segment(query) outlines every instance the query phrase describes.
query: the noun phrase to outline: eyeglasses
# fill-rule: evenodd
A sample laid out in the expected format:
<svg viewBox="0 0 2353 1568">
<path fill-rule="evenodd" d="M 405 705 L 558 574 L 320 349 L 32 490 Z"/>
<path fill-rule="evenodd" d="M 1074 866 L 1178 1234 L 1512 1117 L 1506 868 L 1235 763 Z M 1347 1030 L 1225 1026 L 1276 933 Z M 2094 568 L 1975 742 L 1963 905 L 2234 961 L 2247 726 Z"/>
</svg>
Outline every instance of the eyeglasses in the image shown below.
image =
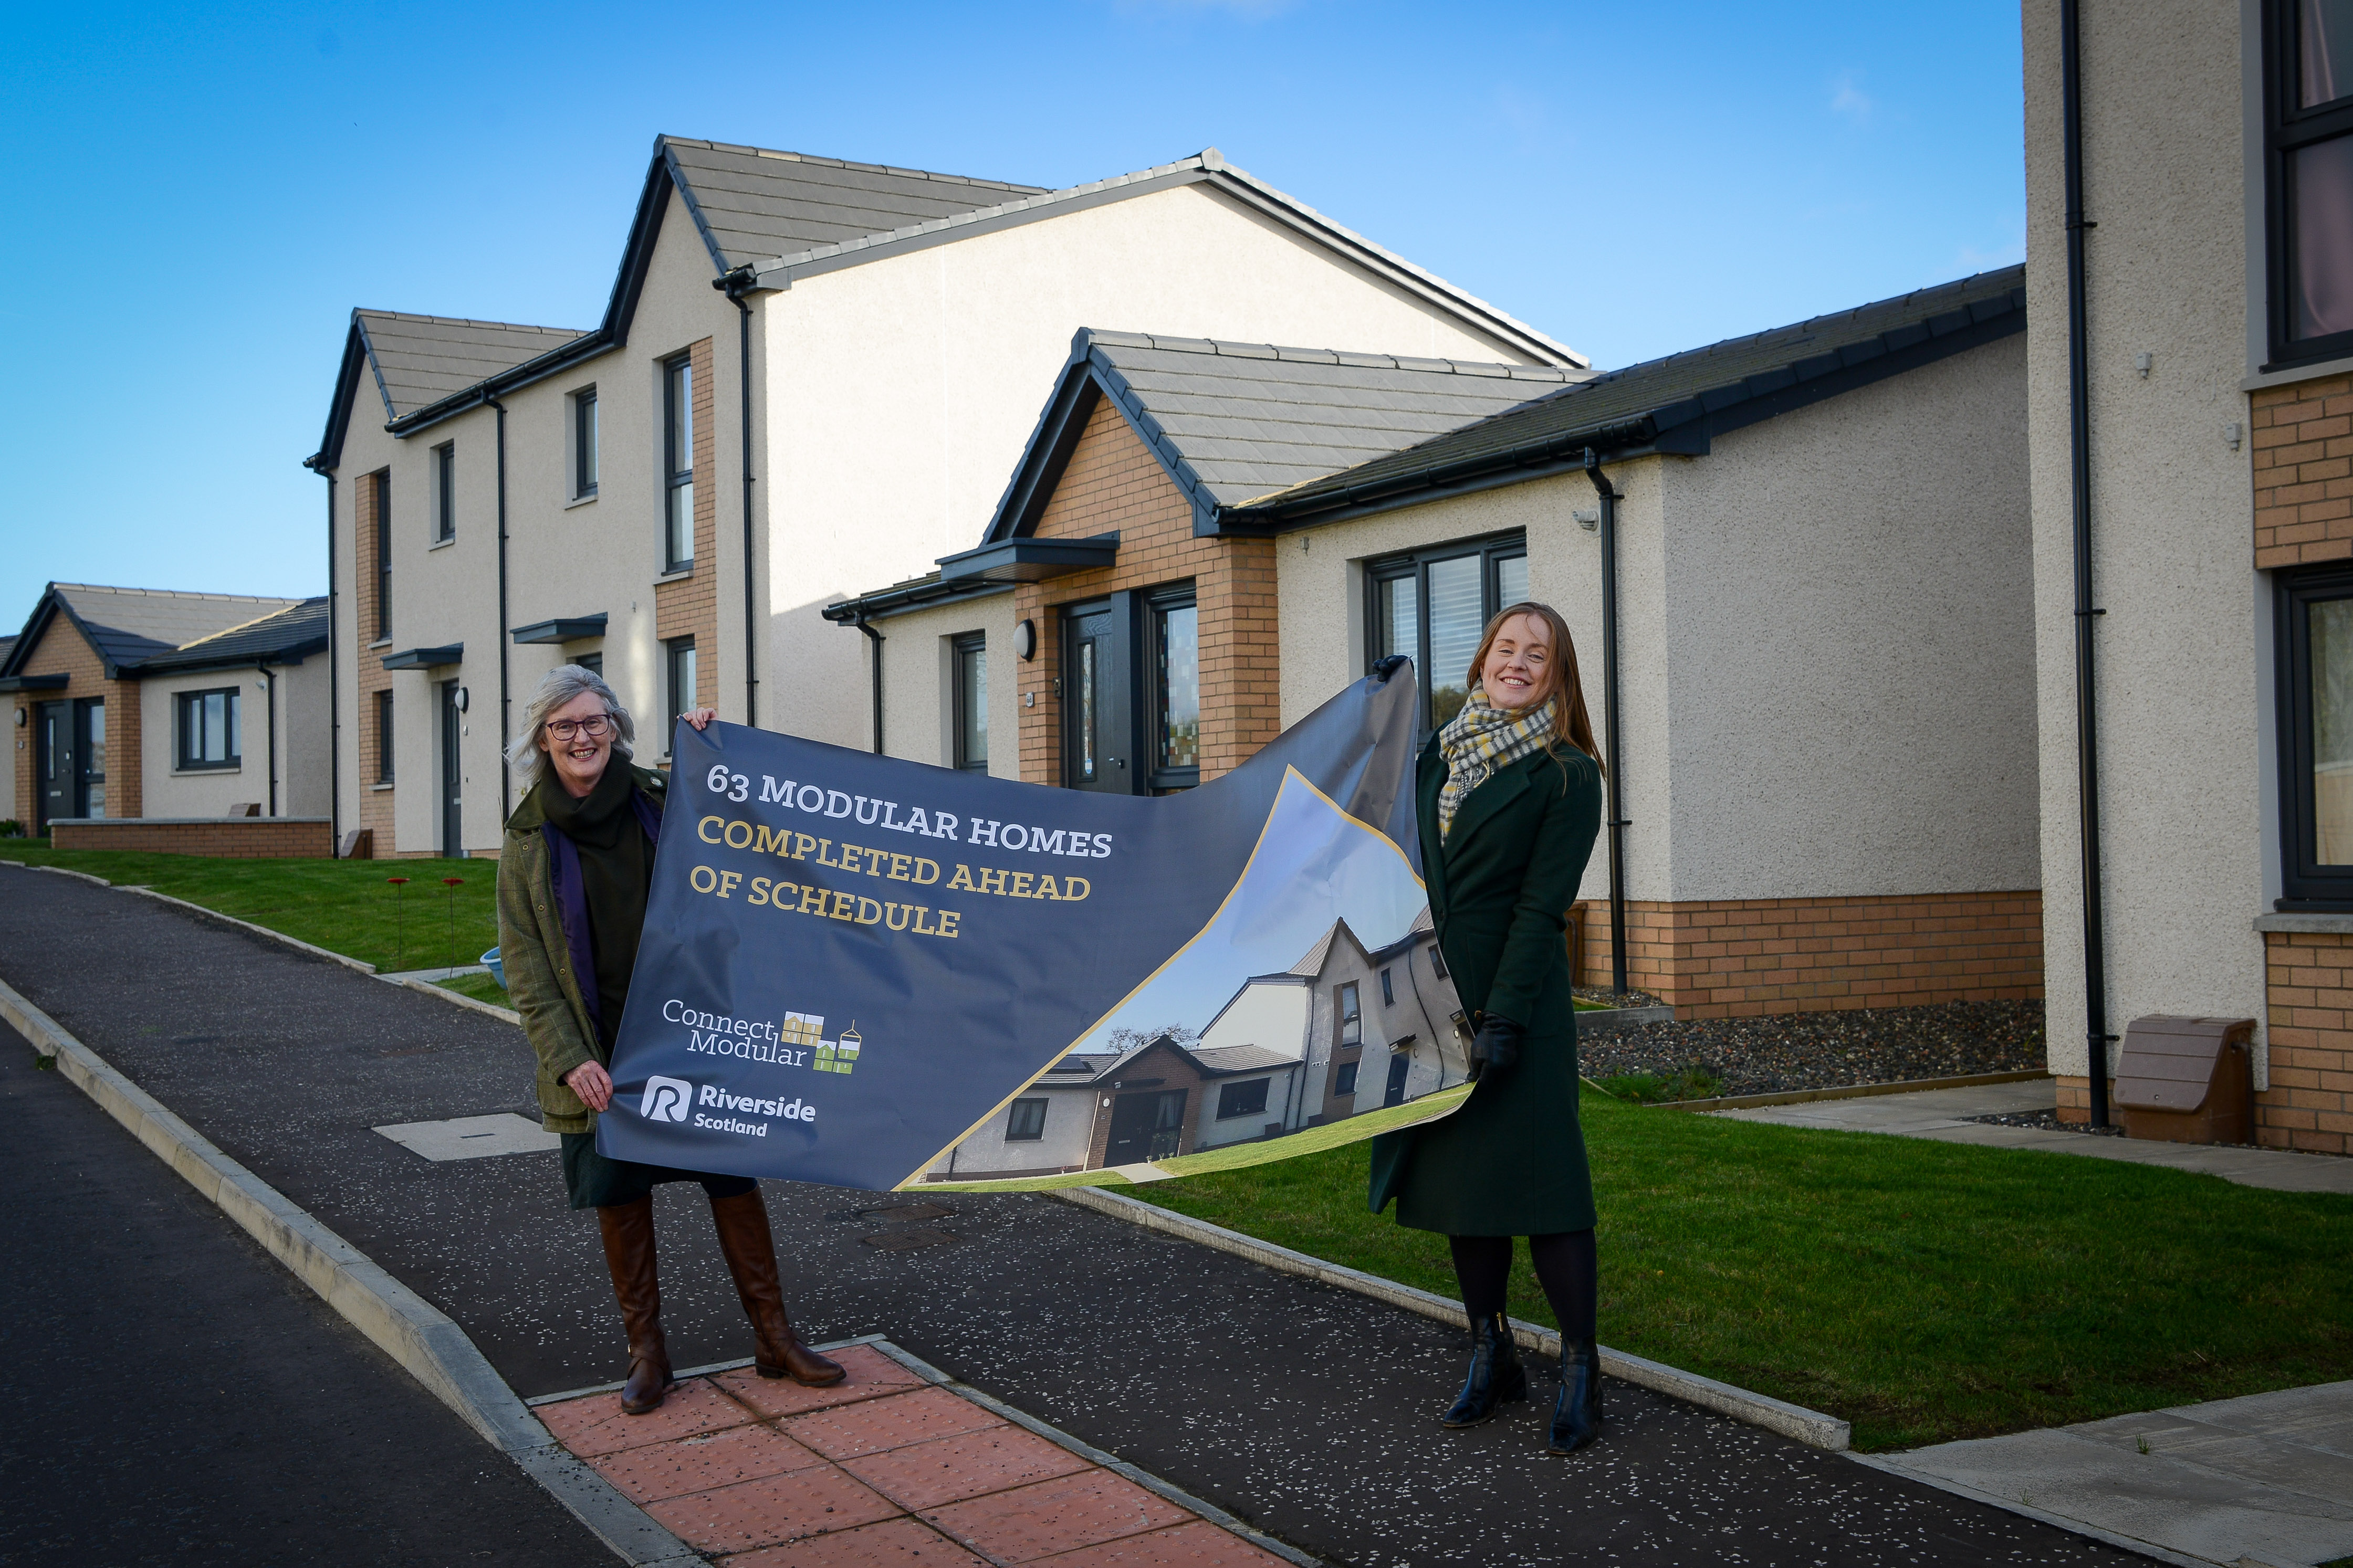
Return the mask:
<svg viewBox="0 0 2353 1568">
<path fill-rule="evenodd" d="M 547 721 L 544 727 L 550 737 L 561 742 L 568 742 L 577 734 L 584 734 L 592 739 L 599 739 L 611 732 L 614 727 L 609 716 L 599 715 L 579 720 L 563 719 Z"/>
</svg>

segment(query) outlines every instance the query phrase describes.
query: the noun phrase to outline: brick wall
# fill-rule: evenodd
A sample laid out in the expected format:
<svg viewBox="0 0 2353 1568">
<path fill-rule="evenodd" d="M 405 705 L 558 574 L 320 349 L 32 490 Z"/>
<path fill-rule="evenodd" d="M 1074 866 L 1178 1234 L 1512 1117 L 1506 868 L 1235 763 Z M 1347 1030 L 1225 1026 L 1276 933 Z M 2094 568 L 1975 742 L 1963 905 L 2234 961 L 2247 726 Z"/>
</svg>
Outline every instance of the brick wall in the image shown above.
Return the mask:
<svg viewBox="0 0 2353 1568">
<path fill-rule="evenodd" d="M 2259 571 L 2353 557 L 2353 377 L 2340 376 L 2255 391 L 2251 396 L 2254 563 Z"/>
<path fill-rule="evenodd" d="M 167 853 L 233 858 L 331 858 L 332 851 L 332 826 L 329 818 L 223 818 L 212 819 L 133 819 L 75 822 L 56 827 L 54 847 Z"/>
<path fill-rule="evenodd" d="M 1096 1085 L 1098 1100 L 1108 1099 L 1113 1103 L 1106 1109 L 1098 1105 L 1085 1169 L 1103 1169 L 1108 1161 L 1112 1129 L 1120 1099 L 1128 1094 L 1157 1095 L 1183 1091 L 1186 1095 L 1177 1156 L 1194 1152 L 1195 1130 L 1207 1086 L 1190 1059 L 1177 1053 L 1160 1048 L 1132 1060 L 1123 1071 L 1123 1078 Z"/>
<path fill-rule="evenodd" d="M 25 729 L 10 731 L 24 745 L 15 754 L 16 791 L 28 833 L 41 810 L 34 771 L 38 751 L 37 731 L 41 703 L 95 698 L 104 700 L 107 755 L 104 807 L 109 816 L 136 816 L 142 808 L 143 790 L 142 702 L 137 683 L 107 679 L 102 660 L 69 617 L 61 612 L 52 616 L 19 672 L 27 675 L 68 675 L 68 684 L 61 689 L 12 693 L 9 707 L 22 706 L 28 710 Z"/>
<path fill-rule="evenodd" d="M 350 629 L 357 686 L 357 826 L 372 833 L 375 857 L 390 859 L 397 855 L 394 790 L 378 784 L 385 776 L 378 721 L 379 694 L 393 689 L 392 675 L 384 668 L 383 658 L 389 647 L 388 637 L 379 636 L 381 588 L 377 569 L 381 537 L 392 527 L 392 518 L 379 513 L 379 477 L 388 469 L 361 476 L 353 488 L 355 568 Z M 394 615 L 398 616 L 400 584 L 396 571 L 392 592 Z"/>
<path fill-rule="evenodd" d="M 664 640 L 689 636 L 695 637 L 697 702 L 703 706 L 716 706 L 721 665 L 717 632 L 717 582 L 716 469 L 712 417 L 712 340 L 705 338 L 688 348 L 691 369 L 692 458 L 694 473 L 693 568 L 690 575 L 655 584 L 656 637 Z M 660 731 L 649 737 L 656 753 L 669 751 L 667 714 L 646 728 Z M 666 652 L 659 701 L 665 707 L 670 700 Z"/>
<path fill-rule="evenodd" d="M 2256 1097 L 2256 1138 L 2261 1143 L 2342 1154 L 2353 1153 L 2353 937 L 2339 933 L 2266 932 L 2269 1089 Z"/>
<path fill-rule="evenodd" d="M 1116 531 L 1122 537 L 1115 565 L 1019 586 L 1015 617 L 1037 623 L 1039 656 L 1018 670 L 1020 776 L 1030 782 L 1060 783 L 1062 705 L 1054 693 L 1060 647 L 1060 606 L 1100 598 L 1107 594 L 1193 581 L 1198 612 L 1201 712 L 1200 777 L 1205 783 L 1239 765 L 1280 731 L 1274 554 L 1272 541 L 1195 538 L 1192 506 L 1108 399 L 1099 400 L 1035 531 L 1039 538 L 1082 538 Z"/>
<path fill-rule="evenodd" d="M 1678 1019 L 2042 997 L 2042 986 L 2041 895 L 2030 890 L 2015 892 L 1677 902 L 1628 900 L 1628 983 L 1674 1006 Z M 1589 901 L 1577 905 L 1585 933 L 1582 984 L 1609 985 L 1612 968 L 1608 902 Z"/>
</svg>

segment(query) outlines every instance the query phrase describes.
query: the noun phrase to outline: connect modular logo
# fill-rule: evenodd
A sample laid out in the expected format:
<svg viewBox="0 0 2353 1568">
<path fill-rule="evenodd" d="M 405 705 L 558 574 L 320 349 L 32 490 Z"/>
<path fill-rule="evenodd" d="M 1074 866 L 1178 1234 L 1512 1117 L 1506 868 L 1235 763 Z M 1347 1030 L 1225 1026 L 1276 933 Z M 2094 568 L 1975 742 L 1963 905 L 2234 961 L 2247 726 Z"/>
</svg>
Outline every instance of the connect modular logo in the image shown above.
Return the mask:
<svg viewBox="0 0 2353 1568">
<path fill-rule="evenodd" d="M 649 1121 L 686 1121 L 696 1086 L 685 1080 L 656 1075 L 649 1078 L 640 1103 L 640 1115 Z"/>
</svg>

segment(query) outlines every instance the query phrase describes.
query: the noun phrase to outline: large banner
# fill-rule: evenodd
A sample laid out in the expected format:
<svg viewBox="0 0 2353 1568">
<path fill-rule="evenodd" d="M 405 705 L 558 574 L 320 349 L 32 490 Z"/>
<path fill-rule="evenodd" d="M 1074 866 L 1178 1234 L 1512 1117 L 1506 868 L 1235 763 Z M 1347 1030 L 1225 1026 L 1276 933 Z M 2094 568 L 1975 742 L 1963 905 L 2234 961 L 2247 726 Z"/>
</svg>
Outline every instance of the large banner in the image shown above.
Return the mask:
<svg viewBox="0 0 2353 1568">
<path fill-rule="evenodd" d="M 1411 670 L 1356 684 L 1223 778 L 1166 798 L 1105 795 L 987 778 L 723 723 L 699 733 L 681 724 L 648 915 L 612 1068 L 617 1094 L 596 1133 L 606 1155 L 668 1166 L 883 1190 L 942 1183 L 1036 1185 L 1154 1178 L 1275 1159 L 1447 1113 L 1466 1095 L 1469 1030 L 1433 937 L 1418 859 L 1411 791 L 1415 694 Z"/>
</svg>

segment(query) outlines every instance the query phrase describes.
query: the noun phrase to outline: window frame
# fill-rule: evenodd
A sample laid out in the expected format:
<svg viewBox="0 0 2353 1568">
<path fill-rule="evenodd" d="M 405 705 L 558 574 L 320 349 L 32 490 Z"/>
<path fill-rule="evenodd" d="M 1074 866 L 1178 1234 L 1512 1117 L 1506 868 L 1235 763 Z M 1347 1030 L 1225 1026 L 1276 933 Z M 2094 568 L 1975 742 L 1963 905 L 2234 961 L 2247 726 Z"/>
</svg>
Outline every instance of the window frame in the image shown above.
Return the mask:
<svg viewBox="0 0 2353 1568">
<path fill-rule="evenodd" d="M 1334 1076 L 1331 1099 L 1354 1098 L 1357 1089 L 1360 1060 L 1352 1060 L 1339 1065 Z"/>
<path fill-rule="evenodd" d="M 238 706 L 242 688 L 233 686 L 182 691 L 174 694 L 174 772 L 233 772 L 241 767 L 241 735 Z M 194 754 L 190 745 L 191 731 L 190 717 L 206 699 L 223 696 L 224 756 L 220 759 L 209 759 Z"/>
<path fill-rule="evenodd" d="M 695 489 L 692 368 L 691 353 L 674 354 L 661 362 L 662 391 L 662 459 L 664 479 L 662 550 L 664 573 L 691 571 L 695 563 Z"/>
<path fill-rule="evenodd" d="M 572 478 L 572 500 L 592 499 L 598 493 L 597 388 L 592 384 L 571 394 Z"/>
<path fill-rule="evenodd" d="M 2353 329 L 2306 340 L 2294 337 L 2295 258 L 2291 165 L 2298 151 L 2353 133 L 2353 94 L 2308 110 L 2299 105 L 2299 0 L 2267 0 L 2263 7 L 2264 212 L 2267 360 L 2260 369 L 2264 372 L 2353 355 Z"/>
<path fill-rule="evenodd" d="M 375 784 L 391 786 L 396 779 L 394 758 L 395 724 L 394 720 L 394 691 L 388 687 L 376 692 L 375 717 L 377 731 L 378 763 Z"/>
<path fill-rule="evenodd" d="M 392 637 L 393 555 L 390 521 L 391 504 L 391 476 L 388 468 L 370 476 L 375 484 L 373 500 L 376 585 L 376 618 L 375 633 L 377 640 L 388 640 Z"/>
<path fill-rule="evenodd" d="M 2282 895 L 2275 903 L 2280 910 L 2353 910 L 2353 866 L 2330 868 L 2316 860 L 2316 806 L 2313 785 L 2314 739 L 2306 717 L 2311 711 L 2311 671 L 2308 611 L 2314 604 L 2353 599 L 2353 562 L 2275 574 L 2277 743 L 2279 747 Z"/>
<path fill-rule="evenodd" d="M 1363 582 L 1366 640 L 1364 665 L 1366 672 L 1391 652 L 1406 652 L 1413 660 L 1417 675 L 1417 744 L 1425 740 L 1431 730 L 1430 658 L 1430 568 L 1434 564 L 1474 555 L 1481 559 L 1482 627 L 1505 606 L 1500 597 L 1501 563 L 1529 556 L 1525 530 L 1514 530 L 1366 559 L 1364 564 Z M 1415 581 L 1417 599 L 1414 648 L 1386 648 L 1387 626 L 1381 612 L 1381 591 L 1383 584 L 1410 577 Z"/>
<path fill-rule="evenodd" d="M 1191 580 L 1155 587 L 1143 595 L 1140 637 L 1145 686 L 1144 724 L 1149 765 L 1142 773 L 1148 792 L 1157 794 L 1198 787 L 1200 782 L 1198 726 L 1200 721 L 1199 637 L 1197 584 Z M 1169 612 L 1188 608 L 1196 610 L 1195 640 L 1196 763 L 1188 767 L 1163 766 L 1161 760 L 1166 753 L 1165 714 L 1166 689 L 1163 619 Z"/>
<path fill-rule="evenodd" d="M 454 541 L 457 532 L 455 439 L 432 447 L 433 542 L 438 544 Z"/>
<path fill-rule="evenodd" d="M 1042 1142 L 1049 1099 L 1045 1097 L 1016 1099 L 1008 1106 L 1006 1142 Z M 1030 1123 L 1027 1131 L 1021 1129 L 1025 1119 Z"/>
<path fill-rule="evenodd" d="M 1263 1118 L 1267 1112 L 1271 1079 L 1260 1078 L 1240 1082 L 1227 1082 L 1220 1085 L 1218 1103 L 1213 1121 L 1221 1121 L 1253 1117 Z M 1255 1087 L 1259 1091 L 1255 1103 L 1228 1110 L 1229 1097 Z"/>
<path fill-rule="evenodd" d="M 987 774 L 989 766 L 987 679 L 987 635 L 984 630 L 954 635 L 949 639 L 950 678 L 951 765 L 959 770 Z M 968 752 L 966 741 L 973 729 L 971 709 L 976 699 L 980 710 L 978 729 L 984 744 L 976 758 Z M 977 695 L 968 689 L 965 674 L 976 658 L 980 679 Z"/>
<path fill-rule="evenodd" d="M 1355 981 L 1336 983 L 1334 988 L 1334 1038 L 1335 1050 L 1358 1047 L 1363 1043 L 1361 994 L 1359 984 Z"/>
<path fill-rule="evenodd" d="M 1378 971 L 1384 1007 L 1396 1005 L 1391 967 L 1385 966 Z"/>
<path fill-rule="evenodd" d="M 662 735 L 661 755 L 670 755 L 670 741 L 680 716 L 695 706 L 698 694 L 699 666 L 696 660 L 696 638 L 691 635 L 664 639 L 664 690 L 669 710 Z M 680 658 L 682 654 L 688 661 L 687 690 L 681 696 Z"/>
</svg>

